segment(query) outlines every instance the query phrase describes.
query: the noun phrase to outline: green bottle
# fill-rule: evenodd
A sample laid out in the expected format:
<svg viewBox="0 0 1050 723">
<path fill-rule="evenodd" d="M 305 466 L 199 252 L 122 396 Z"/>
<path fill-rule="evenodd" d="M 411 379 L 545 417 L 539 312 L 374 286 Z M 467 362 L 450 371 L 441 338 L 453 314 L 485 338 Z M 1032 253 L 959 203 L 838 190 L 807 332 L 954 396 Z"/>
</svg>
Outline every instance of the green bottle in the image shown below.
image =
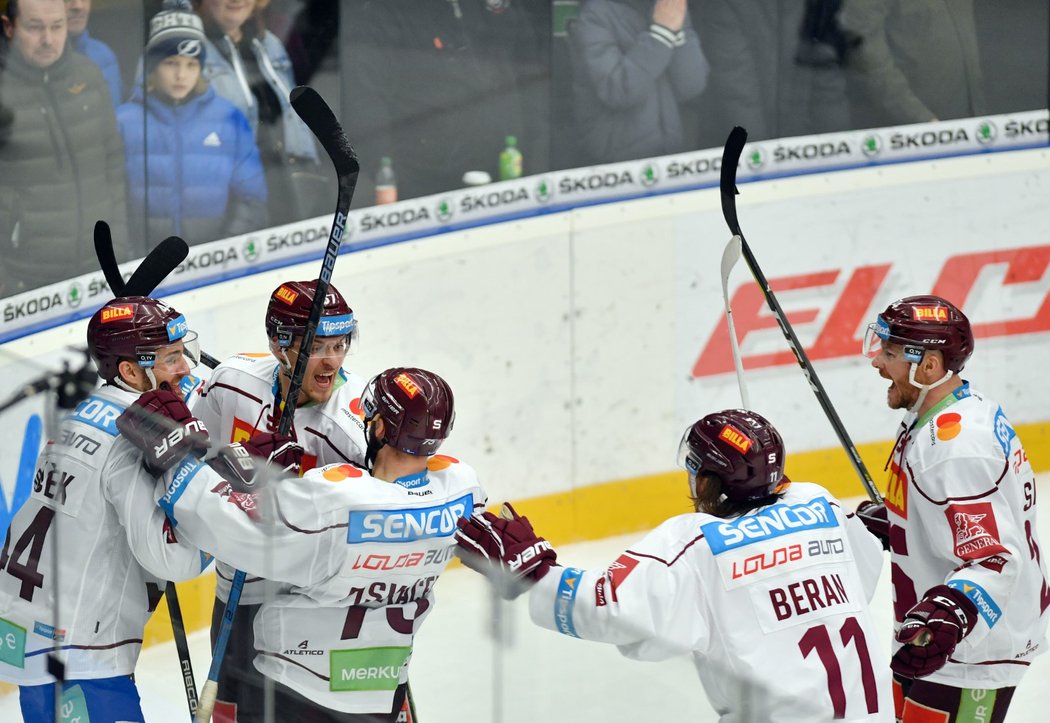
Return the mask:
<svg viewBox="0 0 1050 723">
<path fill-rule="evenodd" d="M 499 156 L 499 176 L 501 181 L 516 179 L 522 177 L 522 155 L 517 146 L 517 140 L 515 136 L 506 136 L 505 140 L 506 146 Z"/>
</svg>

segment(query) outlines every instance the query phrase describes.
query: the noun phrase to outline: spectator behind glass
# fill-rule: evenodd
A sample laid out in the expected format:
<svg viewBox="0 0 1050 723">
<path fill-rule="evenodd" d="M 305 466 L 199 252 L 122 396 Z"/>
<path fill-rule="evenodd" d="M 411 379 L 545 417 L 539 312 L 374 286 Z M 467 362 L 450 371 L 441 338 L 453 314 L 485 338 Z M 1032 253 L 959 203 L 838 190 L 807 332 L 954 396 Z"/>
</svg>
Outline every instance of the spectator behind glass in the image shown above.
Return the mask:
<svg viewBox="0 0 1050 723">
<path fill-rule="evenodd" d="M 66 7 L 63 0 L 8 0 L 7 14 L 2 17 L 4 34 L 9 44 L 0 66 L 0 298 L 98 269 L 93 247 L 93 225 L 103 218 L 111 225 L 118 262 L 128 259 L 125 199 L 124 155 L 108 90 L 98 66 L 66 47 L 67 30 Z M 137 244 L 133 252 L 141 256 L 144 248 Z"/>
<path fill-rule="evenodd" d="M 203 68 L 203 77 L 217 93 L 237 106 L 247 117 L 255 136 L 266 175 L 271 201 L 269 205 L 272 224 L 280 224 L 330 212 L 331 194 L 326 191 L 330 175 L 321 168 L 312 133 L 290 106 L 289 94 L 294 85 L 291 63 L 282 42 L 265 28 L 261 14 L 270 0 L 193 0 L 193 5 L 204 21 L 206 55 Z"/>
<path fill-rule="evenodd" d="M 120 68 L 116 55 L 105 43 L 90 36 L 87 28 L 93 0 L 66 0 L 67 14 L 67 23 L 70 43 L 76 51 L 88 57 L 99 67 L 108 86 L 114 107 L 118 107 L 124 98 Z"/>
<path fill-rule="evenodd" d="M 591 163 L 603 163 L 669 154 L 697 147 L 695 139 L 684 131 L 682 104 L 699 95 L 704 88 L 708 77 L 708 65 L 689 17 L 685 0 L 585 0 L 570 31 L 574 52 L 574 86 L 577 130 Z"/>
<path fill-rule="evenodd" d="M 807 135 L 845 130 L 850 127 L 849 106 L 846 93 L 846 77 L 842 65 L 848 58 L 850 39 L 839 30 L 834 15 L 842 0 L 694 0 L 698 18 L 697 29 L 712 70 L 710 83 L 704 98 L 712 132 L 707 145 L 720 145 L 733 125 L 745 126 L 751 140 Z"/>
<path fill-rule="evenodd" d="M 118 109 L 118 122 L 125 144 L 129 185 L 129 215 L 136 231 L 144 226 L 146 238 L 158 239 L 177 234 L 193 244 L 245 233 L 268 225 L 265 178 L 251 129 L 243 113 L 227 100 L 218 96 L 201 77 L 202 62 L 206 62 L 205 41 L 201 19 L 191 11 L 188 0 L 167 0 L 166 8 L 152 19 L 145 54 L 146 88 L 136 85 L 129 100 Z"/>
<path fill-rule="evenodd" d="M 863 38 L 851 62 L 851 101 L 854 105 L 855 125 L 869 127 L 978 116 L 987 113 L 977 42 L 973 0 L 846 0 L 841 13 L 842 26 Z"/>
<path fill-rule="evenodd" d="M 481 170 L 498 179 L 498 159 L 507 135 L 515 136 L 524 158 L 524 174 L 533 174 L 547 169 L 547 85 L 550 17 L 543 2 L 528 8 L 518 0 L 372 0 L 354 3 L 344 23 L 354 33 L 347 43 L 350 73 L 344 91 L 351 135 L 360 148 L 362 168 L 368 173 L 379 169 L 381 156 L 390 156 L 396 169 L 400 197 L 409 198 L 460 188 L 465 171 Z"/>
</svg>

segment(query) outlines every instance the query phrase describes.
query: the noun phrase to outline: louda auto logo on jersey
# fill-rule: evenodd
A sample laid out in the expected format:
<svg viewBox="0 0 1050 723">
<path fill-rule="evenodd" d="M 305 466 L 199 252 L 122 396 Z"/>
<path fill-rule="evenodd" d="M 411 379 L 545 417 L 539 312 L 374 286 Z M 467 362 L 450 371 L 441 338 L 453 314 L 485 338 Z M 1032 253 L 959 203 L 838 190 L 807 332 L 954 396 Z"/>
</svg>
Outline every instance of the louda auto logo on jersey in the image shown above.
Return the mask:
<svg viewBox="0 0 1050 723">
<path fill-rule="evenodd" d="M 949 504 L 945 513 L 953 536 L 955 555 L 964 560 L 978 559 L 998 554 L 1009 554 L 999 539 L 999 532 L 991 503 Z"/>
</svg>

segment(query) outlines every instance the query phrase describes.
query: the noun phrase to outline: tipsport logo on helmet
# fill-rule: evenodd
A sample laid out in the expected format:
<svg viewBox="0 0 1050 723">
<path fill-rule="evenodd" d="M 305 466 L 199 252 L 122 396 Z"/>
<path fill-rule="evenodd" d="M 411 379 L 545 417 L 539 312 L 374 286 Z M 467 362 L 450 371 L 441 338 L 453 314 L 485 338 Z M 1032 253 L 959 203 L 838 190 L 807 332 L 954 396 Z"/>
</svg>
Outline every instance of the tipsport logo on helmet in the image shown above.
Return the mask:
<svg viewBox="0 0 1050 723">
<path fill-rule="evenodd" d="M 805 530 L 836 527 L 838 523 L 828 501 L 822 497 L 808 502 L 795 505 L 774 505 L 756 514 L 730 521 L 713 522 L 700 526 L 715 556 L 734 549 Z"/>
<path fill-rule="evenodd" d="M 317 335 L 322 337 L 341 336 L 353 332 L 356 324 L 352 314 L 350 315 L 345 315 L 326 317 L 322 317 L 319 321 L 317 329 Z"/>
<path fill-rule="evenodd" d="M 188 330 L 188 325 L 184 315 L 179 315 L 177 318 L 170 321 L 166 324 L 166 329 L 169 341 L 173 342 L 184 337 Z"/>
</svg>

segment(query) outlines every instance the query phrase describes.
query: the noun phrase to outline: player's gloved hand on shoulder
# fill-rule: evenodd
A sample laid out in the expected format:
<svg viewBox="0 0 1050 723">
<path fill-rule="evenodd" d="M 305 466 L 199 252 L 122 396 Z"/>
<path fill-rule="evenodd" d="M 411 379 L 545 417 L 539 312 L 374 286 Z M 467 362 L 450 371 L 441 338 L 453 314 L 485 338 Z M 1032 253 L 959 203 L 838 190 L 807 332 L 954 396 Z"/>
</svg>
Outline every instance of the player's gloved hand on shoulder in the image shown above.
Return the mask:
<svg viewBox="0 0 1050 723">
<path fill-rule="evenodd" d="M 978 612 L 975 604 L 961 592 L 945 585 L 939 585 L 929 590 L 920 602 L 908 612 L 896 636 L 896 640 L 905 644 L 891 659 L 891 669 L 904 677 L 917 678 L 929 675 L 942 667 L 962 639 L 971 632 L 977 621 Z"/>
<path fill-rule="evenodd" d="M 881 541 L 884 550 L 889 550 L 889 524 L 887 510 L 885 504 L 876 503 L 870 500 L 865 500 L 859 504 L 856 510 L 857 516 L 869 531 Z"/>
<path fill-rule="evenodd" d="M 242 445 L 252 455 L 263 459 L 287 475 L 299 476 L 300 472 L 304 450 L 297 442 L 293 432 L 292 436 L 268 432 L 258 432 Z"/>
<path fill-rule="evenodd" d="M 156 476 L 160 476 L 189 454 L 202 456 L 208 448 L 208 433 L 203 423 L 194 417 L 180 395 L 167 388 L 161 388 L 144 393 L 117 418 L 116 425 L 122 436 L 143 452 L 145 467 Z"/>
<path fill-rule="evenodd" d="M 489 575 L 504 598 L 513 599 L 540 580 L 556 562 L 556 553 L 548 541 L 535 533 L 528 519 L 517 514 L 509 503 L 504 503 L 500 517 L 485 511 L 457 521 L 459 529 L 456 534 L 457 552 L 465 564 L 475 570 Z"/>
</svg>

